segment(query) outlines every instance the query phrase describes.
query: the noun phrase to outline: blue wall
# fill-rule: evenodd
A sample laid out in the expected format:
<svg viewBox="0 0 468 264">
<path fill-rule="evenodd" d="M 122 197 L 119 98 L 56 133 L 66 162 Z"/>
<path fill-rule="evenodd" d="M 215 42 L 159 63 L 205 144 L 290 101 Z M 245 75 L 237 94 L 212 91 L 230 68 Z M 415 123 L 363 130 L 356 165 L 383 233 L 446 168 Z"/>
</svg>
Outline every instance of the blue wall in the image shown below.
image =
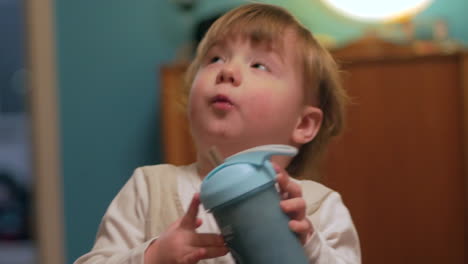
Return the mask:
<svg viewBox="0 0 468 264">
<path fill-rule="evenodd" d="M 158 163 L 162 161 L 159 125 L 159 87 L 158 70 L 160 66 L 173 60 L 177 49 L 190 38 L 190 30 L 195 20 L 243 2 L 230 0 L 203 0 L 190 15 L 179 10 L 169 1 L 142 0 L 138 1 L 108 0 L 85 0 L 77 1 L 56 1 L 56 19 L 61 132 L 67 260 L 68 264 L 91 248 L 99 222 L 109 203 L 131 174 L 134 168 L 141 165 Z M 278 0 L 268 2 L 291 5 L 291 9 L 308 26 L 317 33 L 330 34 L 341 42 L 351 40 L 368 26 L 339 16 L 326 8 L 316 0 Z M 465 16 L 462 12 L 468 5 L 465 0 L 439 0 L 422 14 L 421 18 L 444 17 L 449 21 L 453 36 L 468 43 L 468 30 L 464 29 Z"/>
<path fill-rule="evenodd" d="M 468 10 L 468 1 L 464 0 L 434 0 L 433 4 L 427 9 L 419 15 L 418 15 L 417 19 L 422 19 L 441 18 L 448 22 L 449 30 L 449 34 L 455 39 L 463 43 L 465 46 L 468 45 L 468 29 L 466 26 L 468 20 L 467 19 L 466 10 Z"/>
<path fill-rule="evenodd" d="M 261 0 L 258 2 L 265 2 L 280 5 L 286 7 L 292 12 L 309 28 L 316 34 L 329 35 L 337 41 L 337 44 L 343 44 L 352 41 L 358 37 L 366 30 L 370 28 L 375 28 L 374 24 L 360 22 L 343 16 L 335 11 L 330 9 L 319 0 Z M 467 21 L 463 11 L 468 10 L 468 1 L 464 0 L 433 0 L 432 4 L 415 18 L 415 22 L 439 19 L 443 19 L 448 23 L 450 36 L 468 46 L 468 31 L 465 25 Z M 195 17 L 203 17 L 229 8 L 245 1 L 239 0 L 224 1 L 214 0 L 201 1 L 195 12 Z"/>
<path fill-rule="evenodd" d="M 169 18 L 179 16 L 178 11 L 167 1 L 157 1 L 143 0 L 132 2 L 121 0 L 94 0 L 66 1 L 56 1 L 56 15 L 61 134 L 65 216 L 67 263 L 71 263 L 79 256 L 91 248 L 99 222 L 109 203 L 137 166 L 161 162 L 161 149 L 158 106 L 159 102 L 158 70 L 160 65 L 171 60 L 181 37 L 186 36 L 187 26 L 181 21 L 173 21 Z"/>
</svg>

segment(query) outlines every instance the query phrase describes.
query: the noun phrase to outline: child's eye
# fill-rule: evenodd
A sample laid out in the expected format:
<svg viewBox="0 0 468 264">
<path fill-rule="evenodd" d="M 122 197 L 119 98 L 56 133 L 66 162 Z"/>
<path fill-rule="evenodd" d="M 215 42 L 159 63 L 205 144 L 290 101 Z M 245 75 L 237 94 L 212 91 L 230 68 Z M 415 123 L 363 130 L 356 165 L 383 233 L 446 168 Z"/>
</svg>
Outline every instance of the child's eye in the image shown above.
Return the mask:
<svg viewBox="0 0 468 264">
<path fill-rule="evenodd" d="M 266 67 L 264 64 L 260 63 L 255 63 L 251 65 L 253 66 L 251 67 L 266 71 L 268 71 L 267 65 Z"/>
<path fill-rule="evenodd" d="M 210 59 L 210 64 L 213 63 L 218 63 L 223 61 L 221 57 L 219 56 L 215 56 Z"/>
</svg>

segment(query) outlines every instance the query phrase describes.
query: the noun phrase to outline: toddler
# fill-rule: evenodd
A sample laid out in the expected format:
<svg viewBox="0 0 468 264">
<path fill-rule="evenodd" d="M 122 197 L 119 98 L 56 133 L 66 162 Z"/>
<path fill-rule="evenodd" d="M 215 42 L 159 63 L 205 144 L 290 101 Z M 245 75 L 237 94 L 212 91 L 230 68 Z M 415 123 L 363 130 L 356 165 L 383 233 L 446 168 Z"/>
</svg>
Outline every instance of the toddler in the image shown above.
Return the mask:
<svg viewBox="0 0 468 264">
<path fill-rule="evenodd" d="M 143 263 L 147 264 L 170 263 L 235 263 L 229 253 L 212 215 L 199 209 L 200 203 L 198 192 L 203 178 L 213 169 L 206 152 L 215 145 L 224 158 L 246 149 L 265 144 L 281 144 L 293 146 L 299 149 L 299 154 L 294 158 L 282 156 L 272 158 L 277 174 L 278 187 L 283 198 L 279 206 L 290 217 L 289 228 L 298 235 L 310 263 L 360 263 L 360 250 L 358 237 L 350 215 L 339 194 L 314 181 L 292 179 L 290 175 L 302 179 L 310 177 L 329 139 L 339 133 L 343 125 L 344 106 L 346 95 L 339 82 L 337 66 L 327 51 L 320 46 L 309 31 L 284 9 L 273 5 L 255 3 L 239 7 L 225 14 L 212 25 L 199 45 L 196 56 L 188 70 L 187 106 L 190 126 L 197 153 L 197 163 L 185 166 L 160 165 L 137 168 L 132 176 L 112 202 L 102 220 L 95 244 L 91 251 L 78 259 L 75 263 Z"/>
</svg>

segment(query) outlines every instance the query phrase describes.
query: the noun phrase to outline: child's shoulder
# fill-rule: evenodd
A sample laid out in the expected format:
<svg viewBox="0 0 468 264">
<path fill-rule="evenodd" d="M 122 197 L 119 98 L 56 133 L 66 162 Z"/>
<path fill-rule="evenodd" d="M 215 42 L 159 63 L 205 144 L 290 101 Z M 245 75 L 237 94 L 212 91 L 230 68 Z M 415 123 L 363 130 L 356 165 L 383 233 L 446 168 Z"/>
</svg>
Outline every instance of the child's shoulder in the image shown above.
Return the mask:
<svg viewBox="0 0 468 264">
<path fill-rule="evenodd" d="M 134 176 L 143 178 L 146 182 L 150 181 L 151 182 L 168 181 L 175 180 L 177 175 L 185 174 L 195 170 L 195 164 L 184 165 L 160 164 L 155 165 L 151 165 L 143 166 L 136 168 Z"/>
<path fill-rule="evenodd" d="M 307 213 L 310 214 L 317 210 L 321 205 L 322 203 L 330 194 L 336 192 L 328 187 L 320 183 L 314 181 L 308 180 L 294 180 L 301 186 L 303 198 L 305 199 L 307 206 Z"/>
<path fill-rule="evenodd" d="M 192 169 L 193 168 L 193 164 L 189 165 L 184 165 L 162 164 L 158 164 L 156 165 L 148 165 L 139 167 L 135 170 L 141 170 L 143 174 L 147 176 L 162 177 L 173 174 L 181 173 L 186 172 Z"/>
<path fill-rule="evenodd" d="M 294 179 L 303 189 L 307 190 L 311 189 L 317 191 L 329 192 L 333 192 L 334 190 L 318 182 L 310 180 L 302 180 Z"/>
</svg>

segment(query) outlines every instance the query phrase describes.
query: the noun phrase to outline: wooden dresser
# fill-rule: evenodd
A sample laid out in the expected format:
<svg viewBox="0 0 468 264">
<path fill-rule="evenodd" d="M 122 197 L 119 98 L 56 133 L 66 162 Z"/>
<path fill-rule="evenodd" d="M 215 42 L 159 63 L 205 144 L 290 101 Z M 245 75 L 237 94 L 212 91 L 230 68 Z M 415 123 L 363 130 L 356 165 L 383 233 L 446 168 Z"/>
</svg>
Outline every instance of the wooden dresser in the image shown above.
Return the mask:
<svg viewBox="0 0 468 264">
<path fill-rule="evenodd" d="M 418 55 L 406 52 L 384 56 L 362 56 L 353 53 L 351 57 L 340 51 L 335 54 L 342 63 L 344 84 L 353 101 L 348 110 L 347 127 L 343 135 L 332 143 L 322 170 L 324 183 L 340 192 L 352 215 L 360 237 L 364 264 L 425 263 L 444 263 L 459 264 L 468 263 L 467 249 L 468 249 L 467 201 L 468 121 L 468 56 L 464 53 Z M 177 91 L 182 82 L 183 66 L 167 67 L 161 69 L 163 138 L 166 161 L 175 164 L 186 164 L 194 161 L 194 151 L 191 145 L 185 117 L 175 103 L 180 95 Z"/>
<path fill-rule="evenodd" d="M 353 59 L 343 64 L 345 86 L 353 101 L 348 110 L 347 128 L 342 136 L 334 142 L 324 166 L 324 183 L 340 192 L 353 217 L 361 239 L 363 263 L 435 263 L 468 263 L 467 222 L 467 130 L 467 100 L 468 56 L 462 52 L 449 55 L 434 54 L 425 56 L 399 56 L 376 59 Z"/>
</svg>

